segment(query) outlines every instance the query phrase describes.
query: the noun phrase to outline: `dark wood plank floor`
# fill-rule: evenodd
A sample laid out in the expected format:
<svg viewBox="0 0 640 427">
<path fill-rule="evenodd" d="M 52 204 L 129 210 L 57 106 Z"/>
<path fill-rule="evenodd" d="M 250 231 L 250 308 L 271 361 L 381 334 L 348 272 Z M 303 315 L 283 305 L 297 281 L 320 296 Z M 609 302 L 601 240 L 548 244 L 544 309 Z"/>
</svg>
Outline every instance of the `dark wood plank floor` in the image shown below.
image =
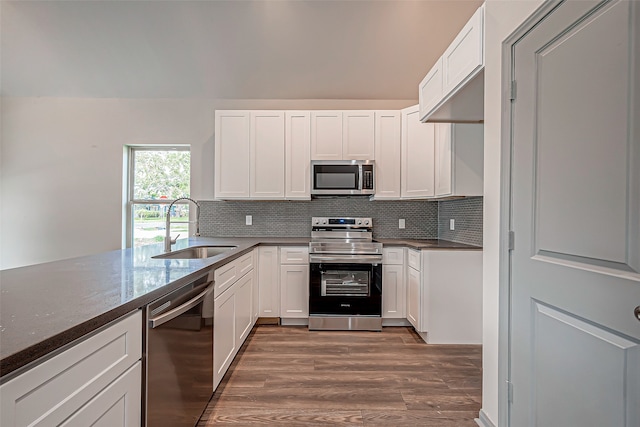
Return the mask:
<svg viewBox="0 0 640 427">
<path fill-rule="evenodd" d="M 474 421 L 481 407 L 481 346 L 457 345 L 427 345 L 410 328 L 400 327 L 384 328 L 383 332 L 350 332 L 308 331 L 306 327 L 263 326 L 256 327 L 241 349 L 199 422 L 198 427 L 271 425 L 278 426 L 435 426 L 478 427 Z"/>
</svg>

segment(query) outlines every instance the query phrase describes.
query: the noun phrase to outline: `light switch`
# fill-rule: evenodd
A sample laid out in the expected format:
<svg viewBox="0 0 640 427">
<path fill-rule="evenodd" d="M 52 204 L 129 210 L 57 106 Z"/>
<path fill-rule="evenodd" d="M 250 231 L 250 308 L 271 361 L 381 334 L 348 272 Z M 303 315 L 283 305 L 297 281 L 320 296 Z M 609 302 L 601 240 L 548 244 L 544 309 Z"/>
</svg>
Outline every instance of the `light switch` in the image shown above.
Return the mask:
<svg viewBox="0 0 640 427">
<path fill-rule="evenodd" d="M 246 225 L 252 225 L 252 215 L 246 215 Z"/>
<path fill-rule="evenodd" d="M 455 221 L 454 219 L 450 219 L 450 223 L 449 226 L 450 230 L 455 230 Z"/>
<path fill-rule="evenodd" d="M 399 219 L 399 229 L 405 229 L 405 219 Z"/>
</svg>

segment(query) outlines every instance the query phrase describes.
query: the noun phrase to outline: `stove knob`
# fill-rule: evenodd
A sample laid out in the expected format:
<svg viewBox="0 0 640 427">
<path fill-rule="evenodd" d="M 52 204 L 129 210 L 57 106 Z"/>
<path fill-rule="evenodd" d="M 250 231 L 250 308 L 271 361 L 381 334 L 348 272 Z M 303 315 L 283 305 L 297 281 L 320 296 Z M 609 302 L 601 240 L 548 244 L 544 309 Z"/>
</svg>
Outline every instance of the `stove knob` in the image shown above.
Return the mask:
<svg viewBox="0 0 640 427">
<path fill-rule="evenodd" d="M 322 225 L 326 225 L 327 224 L 327 220 L 325 219 L 322 220 Z"/>
<path fill-rule="evenodd" d="M 364 224 L 366 225 L 364 226 L 368 226 L 369 224 L 369 220 L 365 220 Z"/>
<path fill-rule="evenodd" d="M 314 221 L 314 225 L 318 225 L 320 224 L 320 220 L 319 219 L 315 219 Z"/>
<path fill-rule="evenodd" d="M 362 224 L 362 220 L 358 220 L 357 223 L 357 225 L 361 226 Z"/>
</svg>

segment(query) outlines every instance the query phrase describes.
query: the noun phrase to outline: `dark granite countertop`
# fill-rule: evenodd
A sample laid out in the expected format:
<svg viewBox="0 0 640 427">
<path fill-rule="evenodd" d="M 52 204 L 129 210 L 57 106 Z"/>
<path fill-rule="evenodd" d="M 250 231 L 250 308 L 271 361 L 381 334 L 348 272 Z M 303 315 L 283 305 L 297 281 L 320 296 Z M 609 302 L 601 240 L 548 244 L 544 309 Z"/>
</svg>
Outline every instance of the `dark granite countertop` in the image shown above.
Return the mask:
<svg viewBox="0 0 640 427">
<path fill-rule="evenodd" d="M 211 238 L 200 237 L 179 240 L 172 250 L 201 245 L 235 245 L 236 249 L 208 259 L 152 259 L 153 256 L 163 253 L 163 244 L 158 244 L 0 271 L 0 375 L 3 381 L 17 374 L 42 357 L 130 312 L 143 307 L 160 297 L 206 274 L 211 270 L 231 261 L 258 245 L 307 245 L 310 239 L 306 237 L 294 238 L 279 237 L 235 238 Z M 418 249 L 483 249 L 478 247 L 436 240 L 376 239 L 387 246 L 406 246 Z"/>
<path fill-rule="evenodd" d="M 477 246 L 437 239 L 396 239 L 376 238 L 375 240 L 383 244 L 383 246 L 406 246 L 415 249 L 453 250 L 482 250 L 482 246 Z"/>
</svg>

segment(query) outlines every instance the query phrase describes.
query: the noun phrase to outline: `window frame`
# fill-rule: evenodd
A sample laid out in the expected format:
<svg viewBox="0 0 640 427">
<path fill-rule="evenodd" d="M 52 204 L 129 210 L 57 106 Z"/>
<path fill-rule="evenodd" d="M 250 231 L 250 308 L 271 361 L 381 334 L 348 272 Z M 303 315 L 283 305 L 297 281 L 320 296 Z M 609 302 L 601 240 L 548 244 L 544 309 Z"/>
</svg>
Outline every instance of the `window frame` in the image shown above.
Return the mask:
<svg viewBox="0 0 640 427">
<path fill-rule="evenodd" d="M 136 152 L 147 151 L 184 151 L 191 152 L 191 147 L 187 144 L 176 144 L 172 145 L 125 145 L 126 167 L 125 187 L 123 190 L 125 210 L 124 217 L 125 226 L 123 232 L 123 248 L 134 248 L 134 216 L 133 209 L 135 205 L 169 205 L 175 201 L 175 199 L 134 199 L 135 169 L 135 156 Z M 191 192 L 191 157 L 189 160 L 189 193 Z M 175 204 L 183 204 L 188 205 L 188 201 L 180 201 Z M 189 221 L 189 234 L 191 233 L 191 221 Z M 190 219 L 192 213 L 190 208 L 189 213 Z M 192 197 L 187 194 L 183 197 Z"/>
</svg>

